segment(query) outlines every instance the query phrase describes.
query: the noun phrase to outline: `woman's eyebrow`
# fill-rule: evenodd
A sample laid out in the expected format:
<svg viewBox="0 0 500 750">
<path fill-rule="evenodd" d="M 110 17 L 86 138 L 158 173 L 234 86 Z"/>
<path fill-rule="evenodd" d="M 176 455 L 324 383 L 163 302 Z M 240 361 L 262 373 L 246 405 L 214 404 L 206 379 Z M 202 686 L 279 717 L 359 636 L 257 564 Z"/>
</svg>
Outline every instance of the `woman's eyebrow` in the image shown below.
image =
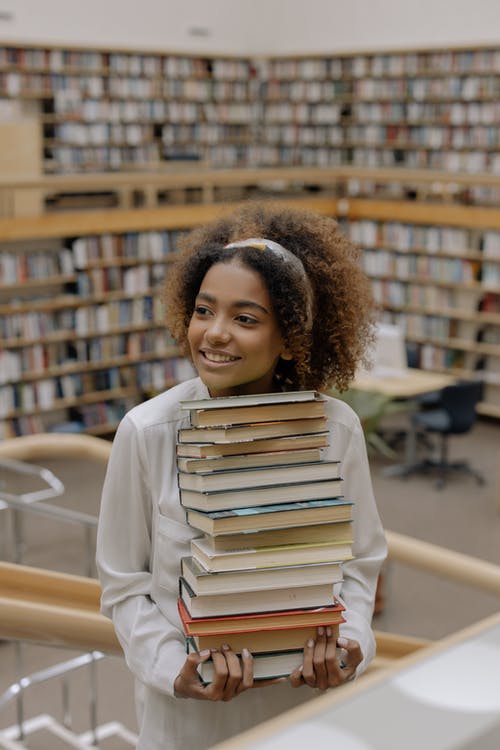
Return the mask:
<svg viewBox="0 0 500 750">
<path fill-rule="evenodd" d="M 261 311 L 267 315 L 271 314 L 268 309 L 252 300 L 238 300 L 232 303 L 232 307 L 240 309 L 245 308 L 255 308 Z M 216 297 L 205 292 L 200 292 L 195 299 L 199 300 L 203 300 L 209 302 L 213 304 L 217 302 Z"/>
</svg>

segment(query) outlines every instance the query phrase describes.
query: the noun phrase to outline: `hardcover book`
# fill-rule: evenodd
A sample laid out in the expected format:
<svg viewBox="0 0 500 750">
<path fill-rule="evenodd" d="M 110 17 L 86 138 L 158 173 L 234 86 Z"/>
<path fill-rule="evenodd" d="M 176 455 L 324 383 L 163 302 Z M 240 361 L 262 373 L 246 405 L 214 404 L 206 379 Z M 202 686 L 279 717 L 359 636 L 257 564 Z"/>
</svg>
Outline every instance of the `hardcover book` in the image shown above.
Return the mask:
<svg viewBox="0 0 500 750">
<path fill-rule="evenodd" d="M 203 427 L 181 428 L 178 433 L 178 443 L 198 443 L 202 442 L 213 443 L 229 443 L 237 441 L 250 441 L 256 439 L 272 438 L 326 432 L 326 421 L 325 417 L 305 419 L 292 419 L 285 421 L 268 422 L 239 425 L 232 425 L 220 427 Z"/>
<path fill-rule="evenodd" d="M 180 597 L 192 617 L 208 617 L 284 610 L 317 607 L 332 604 L 334 596 L 334 586 L 330 583 L 264 590 L 248 591 L 234 591 L 224 594 L 195 594 L 185 579 L 181 577 L 179 581 Z"/>
<path fill-rule="evenodd" d="M 250 632 L 254 630 L 279 630 L 312 625 L 316 627 L 343 623 L 342 612 L 346 609 L 340 602 L 336 601 L 329 605 L 314 608 L 286 610 L 279 612 L 267 612 L 198 618 L 193 618 L 190 614 L 183 601 L 179 598 L 178 605 L 179 613 L 185 634 L 189 636 L 244 632 Z"/>
<path fill-rule="evenodd" d="M 294 403 L 291 409 L 290 403 L 260 404 L 252 406 L 242 406 L 227 408 L 198 409 L 190 411 L 190 422 L 193 427 L 204 427 L 253 423 L 260 423 L 296 419 L 319 417 L 325 416 L 325 410 L 324 401 L 319 400 L 307 402 Z"/>
<path fill-rule="evenodd" d="M 205 535 L 204 542 L 213 552 L 229 552 L 234 550 L 257 549 L 263 547 L 293 544 L 307 544 L 327 542 L 333 543 L 338 542 L 351 545 L 353 541 L 352 528 L 352 521 L 346 521 L 295 527 L 291 526 L 280 529 L 275 529 L 243 532 L 238 534 L 212 535 Z"/>
<path fill-rule="evenodd" d="M 238 488 L 215 491 L 198 491 L 186 489 L 180 489 L 180 498 L 182 505 L 186 508 L 206 511 L 242 508 L 273 504 L 288 503 L 313 499 L 317 500 L 338 497 L 342 495 L 344 481 L 340 478 L 289 484 L 282 484 L 249 488 Z"/>
<path fill-rule="evenodd" d="M 261 653 L 253 654 L 253 672 L 255 680 L 261 680 L 288 676 L 303 663 L 303 649 L 290 651 Z M 198 665 L 198 672 L 204 684 L 208 684 L 212 682 L 214 674 L 213 662 L 209 660 Z M 191 639 L 188 639 L 188 653 L 197 652 L 196 646 Z"/>
<path fill-rule="evenodd" d="M 234 470 L 213 471 L 193 473 L 178 472 L 178 483 L 180 488 L 202 492 L 207 492 L 221 490 L 235 490 L 239 491 L 244 488 L 261 487 L 282 484 L 303 483 L 309 481 L 317 481 L 329 479 L 340 479 L 340 461 L 321 461 L 305 464 L 294 464 L 290 458 L 290 463 L 280 466 L 269 466 L 253 467 Z"/>
<path fill-rule="evenodd" d="M 258 394 L 248 394 L 233 396 L 225 396 L 214 398 L 187 400 L 181 401 L 181 408 L 187 410 L 213 410 L 224 408 L 243 407 L 285 403 L 295 403 L 309 401 L 321 401 L 322 397 L 320 393 L 314 390 L 303 390 L 301 391 L 286 391 Z"/>
<path fill-rule="evenodd" d="M 202 633 L 187 632 L 184 618 L 187 614 L 180 601 L 179 606 L 179 612 L 185 635 L 190 637 L 198 651 L 211 648 L 220 649 L 223 644 L 227 643 L 235 653 L 241 653 L 242 649 L 246 647 L 253 653 L 274 651 L 278 652 L 296 649 L 303 649 L 308 639 L 317 637 L 317 626 L 313 624 L 267 628 L 264 622 L 260 627 L 244 630 L 240 629 L 236 631 L 224 630 Z M 335 622 L 330 624 L 334 637 L 338 637 L 339 623 L 344 621 L 341 615 L 333 618 L 333 614 L 331 615 Z M 231 622 L 226 621 L 229 628 Z M 197 630 L 191 627 L 190 631 Z"/>
<path fill-rule="evenodd" d="M 181 561 L 181 574 L 195 594 L 228 594 L 235 591 L 245 592 L 279 588 L 327 583 L 332 585 L 342 580 L 342 568 L 340 562 L 330 562 L 293 566 L 264 568 L 255 570 L 229 571 L 214 573 L 207 572 L 191 557 L 183 557 Z"/>
<path fill-rule="evenodd" d="M 234 508 L 229 510 L 204 512 L 188 509 L 186 515 L 188 524 L 210 535 L 216 535 L 234 533 L 246 531 L 257 531 L 284 528 L 292 526 L 303 526 L 340 521 L 347 521 L 352 519 L 352 502 L 348 501 L 342 497 L 319 500 L 307 500 L 299 502 L 266 505 L 243 508 Z"/>
<path fill-rule="evenodd" d="M 270 452 L 243 454 L 238 455 L 201 458 L 192 458 L 177 456 L 177 467 L 180 472 L 193 473 L 200 473 L 261 467 L 277 466 L 287 464 L 313 463 L 321 460 L 321 448 L 313 448 L 305 450 L 277 451 Z"/>
<path fill-rule="evenodd" d="M 287 566 L 336 561 L 344 561 L 352 558 L 352 547 L 350 543 L 339 542 L 335 543 L 325 542 L 306 544 L 295 544 L 239 550 L 228 552 L 214 552 L 204 538 L 191 540 L 191 554 L 204 569 L 211 572 L 217 572 L 235 570 L 247 570 L 278 566 Z"/>
<path fill-rule="evenodd" d="M 326 430 L 322 432 L 300 435 L 238 441 L 231 443 L 206 443 L 202 442 L 184 443 L 178 443 L 176 447 L 177 456 L 196 458 L 211 458 L 221 456 L 232 456 L 244 454 L 253 454 L 269 452 L 287 451 L 326 447 L 328 443 L 328 436 Z M 201 441 L 201 437 L 197 438 Z"/>
</svg>

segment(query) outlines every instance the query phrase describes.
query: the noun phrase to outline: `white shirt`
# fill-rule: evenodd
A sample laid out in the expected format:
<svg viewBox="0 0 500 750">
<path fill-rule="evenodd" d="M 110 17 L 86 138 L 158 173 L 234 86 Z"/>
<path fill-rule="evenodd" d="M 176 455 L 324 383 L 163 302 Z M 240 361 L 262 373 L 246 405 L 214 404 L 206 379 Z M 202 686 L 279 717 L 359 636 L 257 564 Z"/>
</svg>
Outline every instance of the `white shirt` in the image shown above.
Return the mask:
<svg viewBox="0 0 500 750">
<path fill-rule="evenodd" d="M 200 379 L 195 377 L 134 408 L 124 417 L 116 433 L 104 484 L 97 540 L 97 564 L 103 591 L 102 612 L 112 619 L 129 667 L 139 683 L 140 750 L 201 750 L 314 696 L 316 692 L 305 686 L 293 690 L 287 683 L 249 690 L 227 703 L 174 698 L 174 682 L 186 658 L 186 644 L 177 610 L 178 583 L 181 557 L 190 554 L 190 540 L 201 533 L 187 525 L 178 490 L 175 449 L 177 429 L 188 426 L 188 413 L 180 408 L 180 400 L 209 398 L 208 391 Z M 354 531 L 353 560 L 344 563 L 341 596 L 347 608 L 341 634 L 360 643 L 364 658 L 357 671 L 361 673 L 374 656 L 375 646 L 371 625 L 374 595 L 380 566 L 386 554 L 386 545 L 373 494 L 363 434 L 358 417 L 345 402 L 327 397 L 326 407 L 330 443 L 324 458 L 341 461 L 345 497 L 353 502 Z"/>
</svg>

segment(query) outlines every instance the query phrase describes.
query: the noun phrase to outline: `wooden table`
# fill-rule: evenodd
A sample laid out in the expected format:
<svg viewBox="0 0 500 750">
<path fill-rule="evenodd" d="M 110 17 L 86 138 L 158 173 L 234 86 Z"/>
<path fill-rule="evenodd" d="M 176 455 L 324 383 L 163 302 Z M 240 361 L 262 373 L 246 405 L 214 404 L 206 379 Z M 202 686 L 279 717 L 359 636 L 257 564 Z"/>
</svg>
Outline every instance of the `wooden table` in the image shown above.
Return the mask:
<svg viewBox="0 0 500 750">
<path fill-rule="evenodd" d="M 456 382 L 456 378 L 445 373 L 437 373 L 413 368 L 409 368 L 403 372 L 375 371 L 359 373 L 350 388 L 381 394 L 395 400 L 403 400 L 407 402 L 409 413 L 417 408 L 415 399 L 420 396 L 440 391 L 443 388 Z M 388 476 L 405 476 L 417 470 L 419 465 L 417 458 L 417 434 L 410 418 L 405 444 L 405 457 L 404 462 L 388 467 L 383 473 Z"/>
</svg>

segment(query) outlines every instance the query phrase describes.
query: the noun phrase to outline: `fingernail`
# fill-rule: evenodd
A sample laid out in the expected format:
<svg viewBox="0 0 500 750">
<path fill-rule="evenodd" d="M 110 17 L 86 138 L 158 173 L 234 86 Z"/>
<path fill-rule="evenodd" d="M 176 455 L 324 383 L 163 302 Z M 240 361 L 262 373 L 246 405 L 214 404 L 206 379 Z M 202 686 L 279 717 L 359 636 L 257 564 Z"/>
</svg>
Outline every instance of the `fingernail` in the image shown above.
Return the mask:
<svg viewBox="0 0 500 750">
<path fill-rule="evenodd" d="M 205 649 L 199 652 L 199 656 L 204 657 L 209 656 L 211 652 L 210 649 Z"/>
<path fill-rule="evenodd" d="M 226 651 L 230 650 L 230 646 L 227 644 L 223 644 L 222 647 L 222 649 Z"/>
<path fill-rule="evenodd" d="M 327 637 L 331 637 L 332 635 L 332 631 L 331 627 L 327 627 L 326 629 L 326 633 Z"/>
<path fill-rule="evenodd" d="M 337 645 L 342 648 L 346 648 L 348 645 L 348 641 L 346 638 L 340 637 L 338 638 L 337 639 Z"/>
<path fill-rule="evenodd" d="M 319 628 L 318 626 L 318 634 L 319 636 L 323 636 L 324 634 L 324 629 L 321 625 Z"/>
<path fill-rule="evenodd" d="M 242 656 L 246 657 L 250 656 L 250 653 L 248 649 L 244 647 L 242 650 Z"/>
<path fill-rule="evenodd" d="M 314 641 L 313 639 L 309 639 L 307 642 L 307 646 L 310 648 L 314 646 Z"/>
</svg>

